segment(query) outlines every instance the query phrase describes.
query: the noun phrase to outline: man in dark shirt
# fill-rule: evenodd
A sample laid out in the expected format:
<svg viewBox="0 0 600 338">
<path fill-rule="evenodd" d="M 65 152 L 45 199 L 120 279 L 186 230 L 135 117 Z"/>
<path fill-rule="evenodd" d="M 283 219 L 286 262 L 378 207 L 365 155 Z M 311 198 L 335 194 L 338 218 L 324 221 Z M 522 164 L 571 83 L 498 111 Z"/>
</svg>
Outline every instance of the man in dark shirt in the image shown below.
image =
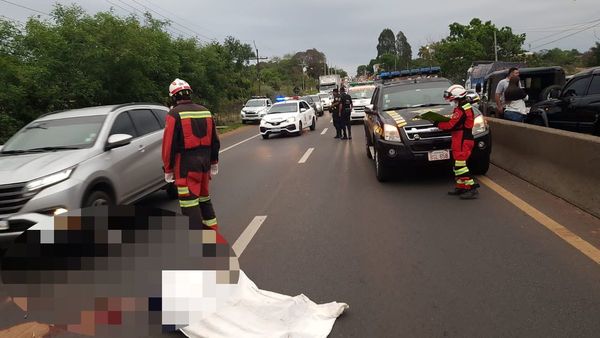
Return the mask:
<svg viewBox="0 0 600 338">
<path fill-rule="evenodd" d="M 341 139 L 352 139 L 351 132 L 351 119 L 352 103 L 352 99 L 350 95 L 346 91 L 345 87 L 342 87 L 341 91 L 339 109 L 341 119 L 340 126 L 341 124 L 342 135 Z"/>
</svg>

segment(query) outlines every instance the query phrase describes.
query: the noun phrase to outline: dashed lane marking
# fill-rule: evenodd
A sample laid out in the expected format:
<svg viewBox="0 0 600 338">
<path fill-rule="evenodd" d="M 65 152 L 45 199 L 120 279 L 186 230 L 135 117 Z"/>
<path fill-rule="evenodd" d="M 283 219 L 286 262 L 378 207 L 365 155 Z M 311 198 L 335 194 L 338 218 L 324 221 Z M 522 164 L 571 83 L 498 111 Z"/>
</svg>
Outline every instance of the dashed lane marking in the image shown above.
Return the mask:
<svg viewBox="0 0 600 338">
<path fill-rule="evenodd" d="M 309 148 L 302 157 L 299 161 L 298 163 L 301 164 L 306 163 L 309 157 L 312 153 L 314 150 L 314 148 Z"/>
<path fill-rule="evenodd" d="M 324 129 L 321 133 L 321 135 L 325 135 L 328 129 L 329 128 L 324 128 Z"/>
<path fill-rule="evenodd" d="M 250 223 L 239 237 L 235 242 L 232 247 L 238 258 L 240 257 L 250 242 L 256 234 L 261 226 L 264 222 L 268 216 L 256 216 Z"/>
<path fill-rule="evenodd" d="M 244 143 L 260 136 L 262 134 L 258 134 L 251 137 L 237 143 L 233 145 L 219 151 L 219 155 L 220 154 L 231 149 Z"/>
<path fill-rule="evenodd" d="M 483 176 L 479 177 L 479 181 L 487 186 L 538 222 L 566 242 L 574 247 L 579 251 L 598 264 L 600 264 L 600 250 L 591 244 L 575 234 L 562 225 L 521 199 L 510 192 L 487 177 Z"/>
</svg>

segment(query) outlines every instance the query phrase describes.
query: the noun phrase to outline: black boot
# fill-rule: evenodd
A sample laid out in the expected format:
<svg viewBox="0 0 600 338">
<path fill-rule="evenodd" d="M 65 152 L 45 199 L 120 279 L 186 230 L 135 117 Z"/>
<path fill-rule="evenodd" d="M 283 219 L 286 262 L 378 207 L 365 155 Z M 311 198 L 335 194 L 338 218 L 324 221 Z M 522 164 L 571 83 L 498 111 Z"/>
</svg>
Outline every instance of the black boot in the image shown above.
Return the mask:
<svg viewBox="0 0 600 338">
<path fill-rule="evenodd" d="M 475 199 L 478 197 L 478 193 L 477 189 L 470 189 L 461 194 L 460 195 L 459 197 L 462 199 L 468 200 L 469 199 Z"/>
<path fill-rule="evenodd" d="M 462 194 L 468 190 L 460 188 L 455 188 L 454 191 L 450 191 L 449 190 L 448 195 L 454 196 L 458 196 Z"/>
</svg>

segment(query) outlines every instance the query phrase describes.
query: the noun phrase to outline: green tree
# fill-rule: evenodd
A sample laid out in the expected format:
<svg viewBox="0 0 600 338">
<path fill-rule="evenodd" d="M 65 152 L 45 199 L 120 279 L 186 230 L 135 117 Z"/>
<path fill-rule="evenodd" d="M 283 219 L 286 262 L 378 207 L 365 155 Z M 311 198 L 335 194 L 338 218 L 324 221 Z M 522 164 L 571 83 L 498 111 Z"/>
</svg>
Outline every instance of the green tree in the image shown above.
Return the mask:
<svg viewBox="0 0 600 338">
<path fill-rule="evenodd" d="M 386 27 L 380 34 L 378 39 L 377 52 L 377 58 L 385 54 L 391 54 L 396 55 L 396 40 L 394 34 L 392 30 Z"/>
<path fill-rule="evenodd" d="M 356 72 L 357 76 L 371 75 L 369 74 L 373 72 L 370 72 L 368 70 L 368 66 L 366 65 L 361 65 L 357 67 L 357 71 Z"/>
<path fill-rule="evenodd" d="M 526 37 L 525 34 L 513 34 L 511 27 L 503 27 L 499 29 L 489 21 L 484 23 L 479 19 L 475 18 L 470 21 L 469 25 L 462 25 L 458 23 L 454 23 L 449 26 L 450 33 L 449 36 L 436 43 L 430 44 L 429 48 L 432 53 L 435 63 L 441 66 L 445 75 L 455 81 L 463 82 L 466 72 L 474 60 L 494 60 L 495 55 L 494 46 L 494 32 L 496 32 L 498 48 L 498 56 L 499 60 L 508 61 L 516 61 L 521 59 L 523 51 L 522 47 Z"/>
<path fill-rule="evenodd" d="M 583 65 L 586 67 L 591 67 L 600 66 L 600 43 L 596 42 L 594 47 L 591 47 L 590 50 L 585 53 L 584 54 L 582 58 L 583 60 Z"/>
<path fill-rule="evenodd" d="M 399 31 L 396 37 L 396 53 L 398 61 L 399 68 L 404 68 L 409 66 L 412 59 L 412 50 L 411 46 L 408 42 L 406 37 L 402 31 Z"/>
</svg>

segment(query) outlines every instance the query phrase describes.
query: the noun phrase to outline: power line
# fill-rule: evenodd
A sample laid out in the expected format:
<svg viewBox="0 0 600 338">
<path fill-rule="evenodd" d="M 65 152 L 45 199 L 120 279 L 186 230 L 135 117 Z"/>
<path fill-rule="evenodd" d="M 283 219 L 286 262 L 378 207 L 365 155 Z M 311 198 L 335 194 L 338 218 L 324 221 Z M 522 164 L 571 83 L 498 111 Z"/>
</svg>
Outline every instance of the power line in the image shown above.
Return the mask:
<svg viewBox="0 0 600 338">
<path fill-rule="evenodd" d="M 193 30 L 189 29 L 189 28 L 166 16 L 156 11 L 151 8 L 144 5 L 135 0 L 130 0 L 137 4 L 154 13 L 166 19 L 170 22 L 183 28 L 189 31 L 198 36 L 200 36 L 208 40 L 209 41 L 216 41 L 216 39 L 201 34 Z"/>
<path fill-rule="evenodd" d="M 531 49 L 537 49 L 539 48 L 553 43 L 569 37 L 580 33 L 598 26 L 600 26 L 600 23 L 597 23 L 593 25 L 580 30 L 562 37 L 556 39 L 546 43 L 536 46 L 533 48 Z"/>
<path fill-rule="evenodd" d="M 510 26 L 514 29 L 526 31 L 550 29 L 561 28 L 577 26 L 579 26 L 595 22 L 597 21 L 597 16 L 595 16 L 595 18 L 588 21 L 563 25 L 548 26 L 542 27 L 528 27 Z"/>
<path fill-rule="evenodd" d="M 50 14 L 28 7 L 5 0 L 0 0 L 0 1 L 25 9 L 42 14 L 48 16 L 50 16 Z"/>
<path fill-rule="evenodd" d="M 556 35 L 561 35 L 559 34 L 565 33 L 569 31 L 578 30 L 587 25 L 593 25 L 590 27 L 593 27 L 598 23 L 600 22 L 600 19 L 597 19 L 590 22 L 588 22 L 584 24 L 579 24 L 578 27 L 570 29 L 564 30 L 561 33 L 557 34 L 551 34 L 541 38 L 535 39 L 528 42 L 531 43 L 542 41 L 547 39 L 556 37 Z"/>
<path fill-rule="evenodd" d="M 170 14 L 179 19 L 186 22 L 192 26 L 194 26 L 199 29 L 201 30 L 205 30 L 213 33 L 218 34 L 208 28 L 200 26 L 166 9 L 160 6 L 149 0 L 142 0 L 169 14 Z M 213 38 L 211 38 L 211 40 L 216 40 Z"/>
</svg>

